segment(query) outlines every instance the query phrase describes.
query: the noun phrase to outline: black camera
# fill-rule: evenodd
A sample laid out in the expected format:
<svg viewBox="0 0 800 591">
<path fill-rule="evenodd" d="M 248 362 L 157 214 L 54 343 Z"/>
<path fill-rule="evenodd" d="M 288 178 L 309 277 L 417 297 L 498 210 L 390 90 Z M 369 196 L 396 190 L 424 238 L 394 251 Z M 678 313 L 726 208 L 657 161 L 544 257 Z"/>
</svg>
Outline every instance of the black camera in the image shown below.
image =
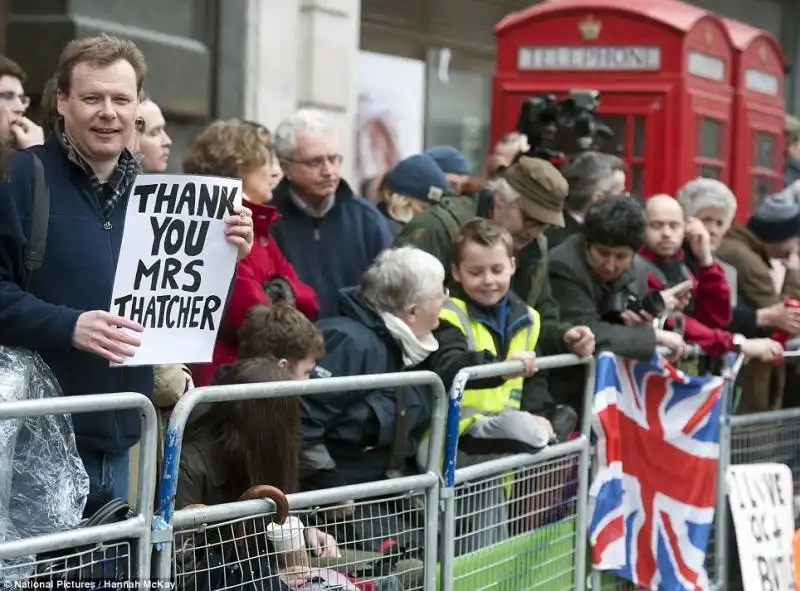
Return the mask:
<svg viewBox="0 0 800 591">
<path fill-rule="evenodd" d="M 622 312 L 629 311 L 637 313 L 645 312 L 654 318 L 662 315 L 666 309 L 666 304 L 660 292 L 655 290 L 647 293 L 643 298 L 638 298 L 628 293 L 620 292 L 613 294 L 606 303 L 605 310 L 602 316 L 602 320 L 615 324 L 624 324 L 622 317 Z"/>
<path fill-rule="evenodd" d="M 546 159 L 559 164 L 566 160 L 567 155 L 600 148 L 600 142 L 606 142 L 614 137 L 614 132 L 595 115 L 600 102 L 600 92 L 595 90 L 572 90 L 567 97 L 560 100 L 553 95 L 543 95 L 526 99 L 521 105 L 516 127 L 517 131 L 527 136 L 528 142 L 531 147 L 526 155 Z"/>
</svg>

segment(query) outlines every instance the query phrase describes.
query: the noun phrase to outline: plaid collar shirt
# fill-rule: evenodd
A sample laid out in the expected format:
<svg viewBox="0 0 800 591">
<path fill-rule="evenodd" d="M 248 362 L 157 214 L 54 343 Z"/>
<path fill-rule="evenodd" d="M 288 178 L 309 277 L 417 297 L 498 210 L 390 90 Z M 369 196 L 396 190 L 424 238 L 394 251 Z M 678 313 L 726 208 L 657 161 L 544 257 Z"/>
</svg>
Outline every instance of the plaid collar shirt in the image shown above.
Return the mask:
<svg viewBox="0 0 800 591">
<path fill-rule="evenodd" d="M 123 149 L 116 166 L 109 177 L 107 183 L 102 183 L 94 171 L 73 146 L 65 132 L 62 120 L 59 126 L 58 138 L 69 160 L 79 167 L 87 176 L 93 193 L 100 203 L 105 221 L 104 228 L 111 229 L 110 219 L 115 207 L 130 188 L 140 170 L 138 163 L 129 150 Z"/>
</svg>

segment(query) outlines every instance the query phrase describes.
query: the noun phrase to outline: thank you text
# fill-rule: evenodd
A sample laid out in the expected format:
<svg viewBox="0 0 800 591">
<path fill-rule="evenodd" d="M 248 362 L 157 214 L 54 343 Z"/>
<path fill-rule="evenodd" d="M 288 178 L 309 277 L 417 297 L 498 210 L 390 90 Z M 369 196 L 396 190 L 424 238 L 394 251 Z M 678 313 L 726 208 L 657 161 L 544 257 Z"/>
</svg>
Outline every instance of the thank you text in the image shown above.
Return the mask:
<svg viewBox="0 0 800 591">
<path fill-rule="evenodd" d="M 146 330 L 139 336 L 143 343 L 125 365 L 138 365 L 209 362 L 212 358 L 213 348 L 236 263 L 236 248 L 225 240 L 223 219 L 241 200 L 241 181 L 227 178 L 185 175 L 139 175 L 129 197 L 125 226 L 111 304 L 111 312 L 140 323 Z"/>
</svg>

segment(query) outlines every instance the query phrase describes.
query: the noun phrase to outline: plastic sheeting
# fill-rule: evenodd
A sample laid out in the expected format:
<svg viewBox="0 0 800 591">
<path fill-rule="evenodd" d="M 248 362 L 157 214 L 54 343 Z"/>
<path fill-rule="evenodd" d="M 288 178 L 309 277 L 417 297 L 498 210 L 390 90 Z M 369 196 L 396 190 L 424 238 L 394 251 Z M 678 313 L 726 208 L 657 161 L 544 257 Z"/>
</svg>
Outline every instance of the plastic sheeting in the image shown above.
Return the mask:
<svg viewBox="0 0 800 591">
<path fill-rule="evenodd" d="M 70 415 L 50 415 L 6 420 L 0 420 L 0 541 L 10 541 L 75 528 L 80 522 L 89 490 L 89 479 L 78 454 Z M 61 389 L 49 368 L 38 355 L 26 350 L 4 347 L 0 347 L 0 402 L 54 398 L 62 396 Z M 23 557 L 0 562 L 0 566 L 3 570 L 2 579 L 17 579 L 31 576 L 34 566 L 27 564 L 35 557 Z"/>
</svg>

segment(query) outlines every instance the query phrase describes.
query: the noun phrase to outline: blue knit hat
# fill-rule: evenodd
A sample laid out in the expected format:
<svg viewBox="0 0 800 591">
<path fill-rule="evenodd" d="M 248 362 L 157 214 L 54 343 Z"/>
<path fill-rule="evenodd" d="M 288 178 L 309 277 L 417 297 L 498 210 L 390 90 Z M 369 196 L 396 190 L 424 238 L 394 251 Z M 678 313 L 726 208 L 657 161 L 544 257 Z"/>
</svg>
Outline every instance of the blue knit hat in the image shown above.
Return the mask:
<svg viewBox="0 0 800 591">
<path fill-rule="evenodd" d="M 467 158 L 458 150 L 454 147 L 450 146 L 438 146 L 427 149 L 424 153 L 432 158 L 444 173 L 448 173 L 464 175 L 471 175 L 471 165 Z"/>
<path fill-rule="evenodd" d="M 431 157 L 424 154 L 418 154 L 405 159 L 399 163 L 386 174 L 383 181 L 383 186 L 399 194 L 430 203 L 438 202 L 447 191 L 447 180 L 442 171 Z"/>
<path fill-rule="evenodd" d="M 777 243 L 800 235 L 800 205 L 793 199 L 781 194 L 765 197 L 758 205 L 747 222 L 747 228 L 763 242 L 770 243 Z"/>
</svg>

